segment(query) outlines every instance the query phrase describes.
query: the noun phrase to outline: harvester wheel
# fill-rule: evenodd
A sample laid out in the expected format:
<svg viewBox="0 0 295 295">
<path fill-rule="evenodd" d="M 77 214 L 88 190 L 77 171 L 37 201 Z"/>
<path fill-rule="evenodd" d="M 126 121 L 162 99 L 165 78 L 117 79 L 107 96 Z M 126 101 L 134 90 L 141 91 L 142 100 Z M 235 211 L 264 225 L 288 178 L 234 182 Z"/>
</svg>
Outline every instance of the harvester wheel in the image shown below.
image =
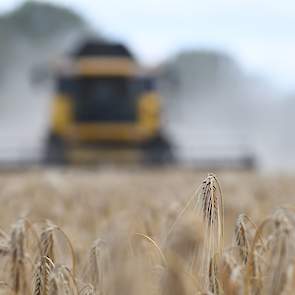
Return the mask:
<svg viewBox="0 0 295 295">
<path fill-rule="evenodd" d="M 50 134 L 48 137 L 46 145 L 45 154 L 44 160 L 45 164 L 54 165 L 61 165 L 66 163 L 65 150 L 64 143 L 62 139 L 58 136 L 54 134 Z"/>
<path fill-rule="evenodd" d="M 148 142 L 144 144 L 145 158 L 145 162 L 148 164 L 154 165 L 161 164 L 161 165 L 165 164 L 169 164 L 173 162 L 174 158 L 171 145 L 169 141 L 163 136 L 162 135 L 158 135 L 158 136 L 154 138 Z"/>
</svg>

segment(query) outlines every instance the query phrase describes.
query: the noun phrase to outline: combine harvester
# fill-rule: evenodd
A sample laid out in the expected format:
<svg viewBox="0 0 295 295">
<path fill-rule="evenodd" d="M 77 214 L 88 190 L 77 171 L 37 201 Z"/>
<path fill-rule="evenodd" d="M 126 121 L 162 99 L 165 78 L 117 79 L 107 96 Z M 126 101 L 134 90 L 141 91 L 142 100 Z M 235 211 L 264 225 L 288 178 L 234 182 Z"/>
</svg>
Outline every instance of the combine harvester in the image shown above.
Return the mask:
<svg viewBox="0 0 295 295">
<path fill-rule="evenodd" d="M 154 78 L 146 75 L 144 70 L 139 66 L 131 52 L 123 44 L 103 43 L 96 41 L 88 41 L 81 45 L 58 67 L 56 84 L 57 84 L 56 94 L 53 103 L 50 131 L 47 138 L 44 162 L 48 164 L 84 164 L 102 162 L 129 162 L 162 164 L 171 162 L 173 158 L 170 144 L 162 132 L 160 122 L 160 97 L 155 87 Z"/>
<path fill-rule="evenodd" d="M 3 151 L 0 146 L 0 167 L 26 167 L 44 165 L 96 165 L 102 163 L 153 164 L 157 165 L 170 164 L 178 164 L 197 168 L 254 168 L 254 157 L 248 153 L 240 153 L 241 149 L 230 148 L 227 143 L 222 145 L 208 142 L 208 139 L 201 138 L 198 134 L 186 134 L 188 126 L 179 126 L 178 122 L 174 122 L 179 128 L 179 134 L 166 136 L 161 125 L 160 96 L 155 86 L 155 78 L 139 65 L 130 51 L 124 45 L 115 43 L 106 43 L 91 40 L 83 43 L 57 65 L 54 70 L 55 84 L 55 94 L 52 99 L 50 121 L 46 135 L 45 146 L 40 139 L 38 143 L 33 149 L 30 145 L 26 152 L 22 143 L 15 144 L 20 150 L 11 147 Z M 17 142 L 26 142 L 19 138 Z M 173 141 L 173 147 L 169 141 Z"/>
</svg>

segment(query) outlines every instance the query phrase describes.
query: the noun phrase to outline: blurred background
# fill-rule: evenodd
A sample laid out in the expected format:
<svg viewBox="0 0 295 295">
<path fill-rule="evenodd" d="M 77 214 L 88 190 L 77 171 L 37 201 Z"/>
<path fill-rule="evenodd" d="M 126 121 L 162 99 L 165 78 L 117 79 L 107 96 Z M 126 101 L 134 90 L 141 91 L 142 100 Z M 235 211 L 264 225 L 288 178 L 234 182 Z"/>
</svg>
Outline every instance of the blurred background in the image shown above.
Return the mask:
<svg viewBox="0 0 295 295">
<path fill-rule="evenodd" d="M 105 2 L 85 0 L 33 1 L 1 0 L 0 8 L 0 166 L 45 163 L 46 153 L 52 161 L 52 143 L 57 141 L 55 131 L 59 129 L 59 143 L 63 142 L 62 154 L 83 141 L 78 135 L 82 128 L 87 139 L 83 144 L 92 154 L 115 147 L 117 151 L 131 146 L 144 151 L 165 149 L 165 161 L 198 167 L 229 166 L 252 168 L 268 171 L 289 171 L 295 169 L 295 139 L 292 129 L 295 111 L 295 60 L 293 56 L 295 49 L 295 42 L 293 33 L 295 8 L 293 1 L 285 1 L 283 5 L 274 1 L 237 0 L 207 1 L 205 6 L 201 1 L 183 0 L 140 1 L 130 0 L 120 2 L 112 0 Z M 65 126 L 66 108 L 64 104 L 65 96 L 80 110 L 85 106 L 77 103 L 81 97 L 77 98 L 78 88 L 84 97 L 100 103 L 111 94 L 113 102 L 103 109 L 103 113 L 119 110 L 114 117 L 103 120 L 94 112 L 93 104 L 88 106 L 85 119 L 79 121 L 76 114 L 69 125 Z M 133 107 L 138 111 L 131 124 L 117 118 L 125 107 L 115 94 L 130 93 L 132 87 Z M 121 79 L 119 62 L 125 62 L 128 79 L 124 78 L 122 89 L 115 83 L 110 86 L 109 77 Z M 134 125 L 139 122 L 151 122 L 149 117 L 156 121 L 151 123 L 149 139 L 140 133 L 144 125 Z M 99 79 L 93 82 L 96 86 L 85 86 L 98 70 L 102 72 Z M 89 94 L 91 87 L 97 87 L 96 94 Z M 149 103 L 141 108 L 144 96 Z M 101 49 L 104 44 L 109 44 L 105 52 Z M 136 143 L 125 140 L 129 135 Z M 119 49 L 110 54 L 110 47 Z M 161 104 L 161 113 L 157 109 L 157 103 Z M 128 72 L 133 67 L 137 67 L 132 73 Z M 90 55 L 96 59 L 87 61 Z M 159 127 L 155 122 L 160 119 Z M 93 117 L 89 119 L 91 109 Z M 153 136 L 153 143 L 148 142 Z M 163 162 L 162 154 L 159 162 Z"/>
</svg>

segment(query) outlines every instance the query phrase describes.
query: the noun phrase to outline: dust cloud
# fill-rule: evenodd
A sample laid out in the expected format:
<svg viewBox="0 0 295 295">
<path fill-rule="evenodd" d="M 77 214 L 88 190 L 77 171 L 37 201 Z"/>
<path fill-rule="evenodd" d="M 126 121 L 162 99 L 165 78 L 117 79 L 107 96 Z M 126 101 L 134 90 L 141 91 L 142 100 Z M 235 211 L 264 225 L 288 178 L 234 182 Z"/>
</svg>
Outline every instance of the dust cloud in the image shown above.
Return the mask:
<svg viewBox="0 0 295 295">
<path fill-rule="evenodd" d="M 180 159 L 188 163 L 199 162 L 203 159 L 213 159 L 217 161 L 228 159 L 237 162 L 243 159 L 252 159 L 256 167 L 263 170 L 287 170 L 295 168 L 295 163 L 293 159 L 293 153 L 295 140 L 290 133 L 291 122 L 294 114 L 294 101 L 292 106 L 292 99 L 288 99 L 277 89 L 264 80 L 244 71 L 235 60 L 223 53 L 211 51 L 197 50 L 182 53 L 161 67 L 161 79 L 159 85 L 164 98 L 166 131 L 172 138 Z"/>
</svg>

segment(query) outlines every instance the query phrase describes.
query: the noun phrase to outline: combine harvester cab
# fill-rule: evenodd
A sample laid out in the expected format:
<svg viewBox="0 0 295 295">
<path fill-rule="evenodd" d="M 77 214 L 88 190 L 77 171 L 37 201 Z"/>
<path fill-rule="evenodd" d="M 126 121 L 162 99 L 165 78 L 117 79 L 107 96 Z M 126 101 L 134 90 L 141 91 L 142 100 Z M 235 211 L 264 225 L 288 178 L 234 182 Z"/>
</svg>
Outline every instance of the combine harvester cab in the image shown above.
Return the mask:
<svg viewBox="0 0 295 295">
<path fill-rule="evenodd" d="M 79 46 L 58 68 L 56 83 L 56 94 L 53 100 L 50 131 L 47 138 L 45 154 L 45 163 L 51 164 L 80 163 L 84 164 L 102 162 L 116 162 L 165 163 L 170 162 L 173 158 L 170 145 L 162 133 L 160 122 L 160 99 L 155 87 L 154 78 L 146 75 L 129 50 L 123 44 L 105 43 L 98 41 L 88 41 Z"/>
</svg>

